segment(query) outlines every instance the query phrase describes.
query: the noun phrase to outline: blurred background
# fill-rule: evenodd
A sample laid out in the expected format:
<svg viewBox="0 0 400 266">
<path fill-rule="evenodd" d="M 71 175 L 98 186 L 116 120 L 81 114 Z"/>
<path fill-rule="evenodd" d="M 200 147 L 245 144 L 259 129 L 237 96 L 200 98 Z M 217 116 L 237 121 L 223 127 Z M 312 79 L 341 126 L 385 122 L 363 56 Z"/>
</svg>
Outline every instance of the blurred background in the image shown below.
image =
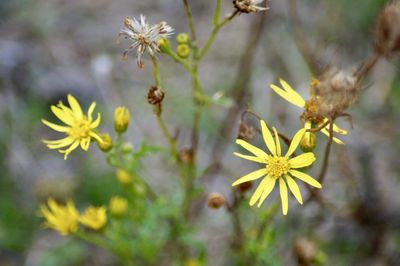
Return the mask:
<svg viewBox="0 0 400 266">
<path fill-rule="evenodd" d="M 117 45 L 115 40 L 126 16 L 145 14 L 151 24 L 166 21 L 179 33 L 188 31 L 183 5 L 177 0 L 128 1 L 86 0 L 1 0 L 0 7 L 0 265 L 115 265 L 114 257 L 100 250 L 41 228 L 37 210 L 38 204 L 49 196 L 74 199 L 79 204 L 104 204 L 115 191 L 114 170 L 107 166 L 103 155 L 94 144 L 88 153 L 76 150 L 64 162 L 62 154 L 47 149 L 41 140 L 58 137 L 40 122 L 41 117 L 55 121 L 49 106 L 65 99 L 68 93 L 73 93 L 85 109 L 95 100 L 102 115 L 102 131 L 112 132 L 114 107 L 126 105 L 133 116 L 127 137 L 136 147 L 144 140 L 153 145 L 166 146 L 166 142 L 158 127 L 146 98 L 148 88 L 153 85 L 151 63 L 145 56 L 145 69 L 138 69 L 133 55 L 127 62 L 120 59 L 126 44 Z M 399 61 L 381 60 L 370 75 L 357 104 L 348 112 L 352 114 L 352 124 L 343 118 L 338 124 L 351 131 L 344 147 L 334 146 L 323 194 L 335 206 L 334 210 L 322 209 L 315 203 L 300 208 L 292 199 L 288 216 L 276 215 L 268 253 L 273 254 L 267 265 L 297 265 L 299 253 L 308 248 L 319 249 L 327 265 L 400 265 L 400 163 L 400 84 Z M 261 13 L 238 16 L 223 29 L 200 67 L 200 77 L 208 96 L 224 94 L 228 97 L 238 81 L 245 89 L 240 107 L 248 106 L 266 120 L 290 136 L 299 126 L 298 118 L 301 111 L 287 104 L 268 88 L 281 76 L 307 99 L 311 73 L 295 39 L 293 16 L 289 11 L 288 1 L 272 1 L 264 20 L 260 21 Z M 299 2 L 296 10 L 306 37 L 322 67 L 332 64 L 348 69 L 355 68 L 372 54 L 374 27 L 377 14 L 386 1 L 380 0 L 307 0 Z M 189 146 L 191 113 L 191 86 L 189 78 L 181 67 L 165 56 L 159 55 L 161 73 L 165 91 L 164 116 L 171 130 L 179 130 L 179 147 Z M 224 210 L 210 210 L 205 208 L 196 221 L 198 239 L 204 243 L 208 250 L 207 265 L 231 265 L 226 253 L 232 225 Z M 232 180 L 254 169 L 254 165 L 231 156 L 238 127 L 237 121 L 226 139 L 228 152 L 223 154 L 224 171 L 204 182 L 207 191 L 220 193 L 230 200 Z M 158 194 L 167 194 L 175 190 L 178 183 L 175 167 L 168 162 L 167 153 L 159 153 L 144 160 L 142 174 Z M 220 132 L 221 121 L 231 106 L 227 104 L 212 106 L 202 118 L 200 167 L 210 164 L 212 148 Z M 211 29 L 211 19 L 215 1 L 190 0 L 201 44 L 205 41 Z M 232 12 L 231 0 L 223 0 L 223 13 Z M 320 137 L 317 142 L 322 148 L 327 139 Z M 252 60 L 243 55 L 247 49 Z M 279 199 L 274 193 L 269 201 Z M 315 174 L 319 168 L 310 170 Z"/>
</svg>

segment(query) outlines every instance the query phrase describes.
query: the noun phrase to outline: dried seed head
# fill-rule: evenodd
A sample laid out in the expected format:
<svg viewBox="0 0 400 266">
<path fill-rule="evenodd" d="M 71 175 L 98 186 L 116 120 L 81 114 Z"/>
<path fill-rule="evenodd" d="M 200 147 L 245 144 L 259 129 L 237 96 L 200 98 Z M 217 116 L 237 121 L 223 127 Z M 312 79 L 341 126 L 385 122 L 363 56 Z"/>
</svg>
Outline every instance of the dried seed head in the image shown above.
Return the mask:
<svg viewBox="0 0 400 266">
<path fill-rule="evenodd" d="M 147 97 L 148 103 L 152 105 L 157 105 L 161 104 L 165 96 L 165 93 L 161 89 L 159 86 L 153 86 L 149 88 L 149 89 Z"/>
<path fill-rule="evenodd" d="M 388 57 L 398 55 L 400 52 L 400 2 L 396 1 L 386 6 L 379 14 L 376 29 L 376 38 L 375 49 L 378 54 L 384 56 Z"/>
<path fill-rule="evenodd" d="M 321 75 L 318 82 L 312 82 L 312 90 L 313 96 L 306 104 L 306 108 L 305 115 L 307 115 L 307 111 L 314 114 L 316 118 L 325 117 L 334 119 L 340 115 L 357 100 L 357 94 L 360 88 L 359 80 L 357 79 L 356 75 L 351 72 L 346 71 L 335 68 L 330 68 Z M 312 122 L 318 122 L 311 119 Z"/>
<path fill-rule="evenodd" d="M 242 121 L 239 127 L 239 130 L 238 139 L 242 139 L 246 141 L 249 141 L 253 139 L 255 135 L 255 132 L 254 127 L 250 126 L 243 122 Z"/>
<path fill-rule="evenodd" d="M 237 189 L 238 189 L 240 193 L 244 193 L 251 189 L 253 187 L 253 183 L 250 181 L 242 183 L 238 186 L 237 185 Z"/>
<path fill-rule="evenodd" d="M 314 243 L 309 240 L 305 238 L 297 238 L 294 244 L 294 253 L 297 259 L 299 265 L 311 265 L 314 261 L 317 254 L 317 249 Z"/>
<path fill-rule="evenodd" d="M 238 12 L 243 13 L 249 13 L 263 11 L 264 11 L 270 8 L 268 7 L 262 7 L 257 5 L 261 3 L 265 0 L 234 0 L 233 3 L 234 6 Z"/>
<path fill-rule="evenodd" d="M 179 157 L 182 162 L 186 164 L 189 164 L 193 162 L 193 150 L 189 148 L 183 148 L 179 153 Z"/>
<path fill-rule="evenodd" d="M 218 209 L 225 204 L 225 199 L 221 194 L 217 193 L 211 193 L 208 198 L 208 205 L 209 207 L 214 209 Z"/>
</svg>

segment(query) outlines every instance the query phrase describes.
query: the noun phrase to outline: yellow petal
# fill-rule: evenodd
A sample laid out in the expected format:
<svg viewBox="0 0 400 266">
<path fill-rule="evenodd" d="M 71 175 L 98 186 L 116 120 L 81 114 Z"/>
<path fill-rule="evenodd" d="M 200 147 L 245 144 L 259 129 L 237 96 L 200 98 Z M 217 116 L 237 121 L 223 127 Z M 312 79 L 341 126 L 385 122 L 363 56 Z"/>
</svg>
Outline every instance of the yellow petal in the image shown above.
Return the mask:
<svg viewBox="0 0 400 266">
<path fill-rule="evenodd" d="M 96 102 L 93 102 L 90 106 L 87 113 L 87 117 L 89 122 L 92 122 L 92 114 L 96 106 Z"/>
<path fill-rule="evenodd" d="M 236 143 L 244 148 L 258 157 L 263 158 L 268 158 L 268 154 L 265 153 L 265 152 L 258 148 L 243 140 L 237 138 Z"/>
<path fill-rule="evenodd" d="M 296 182 L 288 175 L 286 175 L 286 180 L 290 190 L 300 204 L 303 204 L 302 196 L 301 195 L 300 190 Z"/>
<path fill-rule="evenodd" d="M 287 215 L 288 209 L 288 194 L 287 187 L 283 178 L 279 178 L 279 182 L 280 194 L 282 205 L 282 209 L 283 215 Z"/>
<path fill-rule="evenodd" d="M 60 150 L 60 152 L 64 154 L 64 160 L 66 160 L 68 156 L 72 151 L 78 147 L 80 143 L 79 141 L 75 141 L 68 149 L 64 150 Z"/>
<path fill-rule="evenodd" d="M 72 126 L 74 123 L 74 118 L 67 113 L 65 112 L 60 108 L 53 105 L 52 107 L 51 105 L 51 110 L 56 116 L 58 118 L 64 123 L 70 126 Z"/>
<path fill-rule="evenodd" d="M 267 126 L 265 122 L 266 121 L 260 120 L 261 127 L 262 131 L 263 138 L 266 145 L 270 152 L 274 155 L 276 155 L 276 149 L 274 141 L 272 135 Z"/>
<path fill-rule="evenodd" d="M 261 169 L 257 170 L 250 173 L 240 178 L 233 183 L 232 186 L 235 186 L 240 184 L 246 182 L 250 181 L 255 180 L 265 175 L 266 175 L 267 171 L 266 167 Z"/>
<path fill-rule="evenodd" d="M 103 143 L 103 139 L 96 133 L 92 131 L 89 133 L 90 136 L 101 143 Z"/>
<path fill-rule="evenodd" d="M 273 127 L 274 135 L 275 135 L 276 149 L 276 154 L 277 156 L 281 156 L 281 144 L 280 146 L 279 136 L 275 127 Z"/>
<path fill-rule="evenodd" d="M 44 119 L 41 119 L 42 123 L 43 123 L 52 129 L 59 132 L 64 132 L 64 133 L 69 131 L 70 129 L 70 127 L 62 126 L 52 123 Z"/>
<path fill-rule="evenodd" d="M 84 151 L 88 151 L 90 143 L 90 137 L 86 138 L 80 140 L 80 145 L 81 147 Z"/>
<path fill-rule="evenodd" d="M 234 152 L 234 156 L 235 155 L 244 159 L 260 163 L 262 163 L 266 164 L 267 162 L 267 160 L 265 159 L 253 156 L 244 155 L 236 152 Z"/>
<path fill-rule="evenodd" d="M 70 94 L 68 94 L 68 102 L 71 108 L 75 118 L 82 119 L 83 117 L 83 113 L 81 107 L 75 97 Z"/>
<path fill-rule="evenodd" d="M 316 159 L 315 155 L 311 152 L 308 152 L 295 157 L 289 160 L 290 168 L 294 168 L 294 169 L 298 168 L 302 168 L 311 165 Z"/>
<path fill-rule="evenodd" d="M 65 147 L 70 145 L 75 141 L 74 139 L 70 137 L 66 137 L 66 138 L 59 140 L 58 141 L 58 142 L 53 144 L 47 143 L 47 145 L 46 146 L 50 149 L 57 149 Z M 43 141 L 44 142 L 46 143 L 47 142 Z"/>
<path fill-rule="evenodd" d="M 296 170 L 289 170 L 290 174 L 304 182 L 314 187 L 318 188 L 322 188 L 322 185 L 316 180 L 307 174 L 304 173 Z"/>
<path fill-rule="evenodd" d="M 252 196 L 249 203 L 251 207 L 252 206 L 258 201 L 258 200 L 263 192 L 265 188 L 265 186 L 268 182 L 268 177 L 265 177 L 260 183 L 256 190 Z"/>
<path fill-rule="evenodd" d="M 305 106 L 305 101 L 301 95 L 290 86 L 287 82 L 282 79 L 280 79 L 280 82 L 284 89 L 288 94 L 291 99 L 291 101 L 290 102 L 302 108 Z"/>
<path fill-rule="evenodd" d="M 285 156 L 288 157 L 293 154 L 296 149 L 298 146 L 302 138 L 306 131 L 306 129 L 304 128 L 302 128 L 294 135 L 292 139 L 288 150 Z"/>
<path fill-rule="evenodd" d="M 333 137 L 332 141 L 338 144 L 342 145 L 346 144 L 345 143 L 339 139 L 335 137 Z M 330 137 L 329 130 L 328 130 L 325 128 L 324 128 L 320 131 L 324 134 L 329 138 Z"/>
<path fill-rule="evenodd" d="M 91 128 L 93 129 L 98 127 L 100 123 L 101 119 L 101 115 L 99 112 L 98 115 L 95 121 L 91 123 L 90 128 Z"/>
<path fill-rule="evenodd" d="M 277 180 L 268 176 L 264 179 L 267 179 L 268 181 L 265 185 L 265 187 L 261 197 L 257 206 L 259 208 L 268 196 L 272 191 L 275 185 L 276 181 Z"/>
<path fill-rule="evenodd" d="M 341 128 L 334 123 L 333 126 L 333 131 L 339 134 L 344 135 L 348 135 L 348 131 Z M 327 122 L 329 120 L 326 118 L 320 123 L 322 124 Z M 329 133 L 329 128 L 330 126 L 329 123 L 325 128 Z"/>
</svg>

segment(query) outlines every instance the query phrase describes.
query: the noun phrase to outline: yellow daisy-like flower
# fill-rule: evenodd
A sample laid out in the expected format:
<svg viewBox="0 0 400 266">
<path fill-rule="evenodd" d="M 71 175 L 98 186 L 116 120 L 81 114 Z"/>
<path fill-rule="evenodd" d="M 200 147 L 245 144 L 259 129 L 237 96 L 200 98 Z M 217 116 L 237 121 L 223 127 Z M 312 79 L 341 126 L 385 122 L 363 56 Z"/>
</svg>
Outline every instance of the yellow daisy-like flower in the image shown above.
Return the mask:
<svg viewBox="0 0 400 266">
<path fill-rule="evenodd" d="M 82 109 L 75 97 L 69 94 L 68 97 L 68 102 L 70 107 L 65 106 L 61 101 L 56 106 L 52 104 L 51 109 L 55 116 L 61 120 L 66 125 L 58 125 L 50 122 L 44 119 L 41 120 L 44 124 L 56 131 L 64 133 L 68 136 L 58 140 L 43 140 L 49 149 L 59 149 L 60 153 L 64 153 L 64 159 L 66 159 L 69 154 L 80 145 L 85 152 L 89 149 L 90 142 L 92 138 L 102 142 L 101 137 L 94 130 L 99 126 L 101 118 L 100 112 L 95 120 L 93 120 L 92 115 L 96 105 L 95 101 L 91 104 L 88 110 L 87 115 L 83 114 Z M 61 148 L 68 147 L 67 149 L 61 151 Z"/>
<path fill-rule="evenodd" d="M 94 207 L 92 206 L 87 208 L 84 212 L 79 218 L 79 222 L 87 227 L 92 229 L 95 230 L 99 230 L 103 228 L 106 224 L 107 222 L 106 209 L 104 206 L 100 207 Z"/>
<path fill-rule="evenodd" d="M 306 120 L 305 126 L 308 128 L 306 129 L 311 128 L 311 122 L 315 124 L 317 127 L 322 125 L 328 121 L 328 118 L 319 116 L 318 113 L 318 107 L 315 96 L 311 95 L 311 98 L 307 101 L 286 82 L 282 79 L 280 79 L 281 88 L 273 84 L 270 85 L 271 89 L 275 91 L 279 95 L 287 101 L 299 107 L 304 109 L 303 117 L 304 115 Z M 347 135 L 349 133 L 345 130 L 340 128 L 335 124 L 333 124 L 333 131 L 339 134 L 343 135 Z M 329 129 L 330 125 L 328 124 L 320 131 L 324 134 L 329 137 Z M 333 141 L 339 144 L 345 144 L 339 139 L 333 136 Z M 319 81 L 313 78 L 312 83 Z"/>
<path fill-rule="evenodd" d="M 78 229 L 78 222 L 79 214 L 75 207 L 73 202 L 69 201 L 67 203 L 65 206 L 59 205 L 54 199 L 50 198 L 47 203 L 48 206 L 44 205 L 43 204 L 40 208 L 41 215 L 47 220 L 44 224 L 45 227 L 51 228 L 57 231 L 63 235 L 67 235 L 76 232 Z"/>
<path fill-rule="evenodd" d="M 296 182 L 293 178 L 294 177 L 316 188 L 322 188 L 321 184 L 309 175 L 295 169 L 306 167 L 312 164 L 316 158 L 312 152 L 302 154 L 293 158 L 290 158 L 298 146 L 306 131 L 304 128 L 299 130 L 293 137 L 288 150 L 283 157 L 281 147 L 277 131 L 273 128 L 275 139 L 265 123 L 262 119 L 260 122 L 264 141 L 271 154 L 268 154 L 262 150 L 241 139 L 237 139 L 235 142 L 256 156 L 243 155 L 235 152 L 234 154 L 239 157 L 265 165 L 264 167 L 248 174 L 235 181 L 231 186 L 234 186 L 264 177 L 250 199 L 250 206 L 253 206 L 258 200 L 258 207 L 262 206 L 261 205 L 274 188 L 276 182 L 279 182 L 280 194 L 282 205 L 282 211 L 285 216 L 288 211 L 288 187 L 299 203 L 303 203 L 302 197 L 298 186 Z"/>
</svg>

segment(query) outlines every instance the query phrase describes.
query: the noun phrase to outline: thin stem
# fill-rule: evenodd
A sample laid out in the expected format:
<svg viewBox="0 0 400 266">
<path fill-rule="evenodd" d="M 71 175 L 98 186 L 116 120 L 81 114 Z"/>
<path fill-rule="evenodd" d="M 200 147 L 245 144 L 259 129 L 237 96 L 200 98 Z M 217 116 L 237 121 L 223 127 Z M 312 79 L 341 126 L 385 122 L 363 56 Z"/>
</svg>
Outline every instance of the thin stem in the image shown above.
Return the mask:
<svg viewBox="0 0 400 266">
<path fill-rule="evenodd" d="M 200 51 L 198 56 L 198 60 L 201 60 L 205 55 L 206 54 L 213 43 L 217 35 L 217 34 L 222 27 L 232 20 L 235 15 L 238 14 L 238 11 L 235 11 L 232 16 L 228 17 L 221 21 L 216 23 L 214 22 L 214 27 L 204 46 Z"/>
<path fill-rule="evenodd" d="M 156 115 L 157 121 L 165 137 L 168 141 L 170 146 L 171 154 L 171 155 L 176 156 L 177 154 L 177 149 L 175 140 L 172 136 L 168 130 L 164 121 L 161 115 L 160 113 L 160 115 Z"/>
<path fill-rule="evenodd" d="M 195 46 L 197 46 L 197 38 L 195 26 L 193 21 L 193 17 L 191 13 L 191 9 L 189 5 L 188 0 L 183 0 L 185 10 L 188 21 L 189 28 L 191 33 L 191 36 Z"/>
<path fill-rule="evenodd" d="M 215 12 L 214 10 L 213 23 L 215 25 L 217 25 L 219 21 L 221 9 L 221 0 L 217 0 L 216 5 Z"/>
<path fill-rule="evenodd" d="M 329 160 L 329 159 L 331 148 L 333 141 L 333 122 L 332 120 L 328 122 L 330 122 L 329 131 L 329 140 L 326 146 L 325 151 L 323 165 L 321 169 L 320 173 L 318 177 L 318 181 L 321 183 L 322 183 L 325 177 L 327 171 Z"/>
<path fill-rule="evenodd" d="M 154 78 L 155 80 L 156 86 L 160 86 L 161 84 L 160 72 L 159 71 L 157 59 L 155 56 L 151 56 L 153 67 Z"/>
<path fill-rule="evenodd" d="M 188 72 L 192 71 L 190 64 L 187 60 L 181 58 L 174 52 L 170 49 L 169 48 L 166 52 L 167 56 L 168 55 L 177 62 L 181 64 Z"/>
</svg>

